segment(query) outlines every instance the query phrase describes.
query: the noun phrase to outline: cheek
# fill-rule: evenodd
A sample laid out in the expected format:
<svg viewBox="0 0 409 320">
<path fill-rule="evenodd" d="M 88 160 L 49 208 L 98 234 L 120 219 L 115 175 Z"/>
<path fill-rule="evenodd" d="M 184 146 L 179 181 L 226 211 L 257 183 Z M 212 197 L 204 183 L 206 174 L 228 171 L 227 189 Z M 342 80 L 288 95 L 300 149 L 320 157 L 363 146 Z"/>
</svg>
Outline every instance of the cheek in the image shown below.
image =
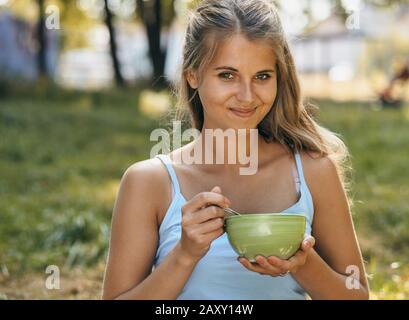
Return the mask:
<svg viewBox="0 0 409 320">
<path fill-rule="evenodd" d="M 228 100 L 229 96 L 229 91 L 224 89 L 222 86 L 218 85 L 214 85 L 210 86 L 203 86 L 201 90 L 199 90 L 200 97 L 204 108 L 208 108 L 208 106 L 212 106 L 218 108 L 224 108 L 227 100 Z"/>
<path fill-rule="evenodd" d="M 263 118 L 268 114 L 272 107 L 277 95 L 277 91 L 275 85 L 274 87 L 267 90 L 263 92 L 260 96 L 261 99 L 263 103 L 263 108 L 261 116 Z"/>
<path fill-rule="evenodd" d="M 264 105 L 269 108 L 270 107 L 271 107 L 275 100 L 277 95 L 277 89 L 275 85 L 274 86 L 269 88 L 269 89 L 264 90 L 260 95 L 261 99 L 262 100 Z"/>
<path fill-rule="evenodd" d="M 277 93 L 277 83 L 276 79 L 275 79 L 272 85 L 271 90 L 269 90 L 269 100 L 271 103 L 271 105 L 274 101 L 276 97 Z"/>
</svg>

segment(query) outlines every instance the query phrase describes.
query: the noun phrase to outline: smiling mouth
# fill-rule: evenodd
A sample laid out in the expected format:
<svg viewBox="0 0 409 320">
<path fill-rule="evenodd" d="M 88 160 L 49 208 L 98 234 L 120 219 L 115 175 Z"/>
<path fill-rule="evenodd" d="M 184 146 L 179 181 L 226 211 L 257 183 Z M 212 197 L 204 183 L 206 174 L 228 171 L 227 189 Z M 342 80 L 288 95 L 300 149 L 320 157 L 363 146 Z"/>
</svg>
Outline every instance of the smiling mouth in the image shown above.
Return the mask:
<svg viewBox="0 0 409 320">
<path fill-rule="evenodd" d="M 230 111 L 235 115 L 239 117 L 244 118 L 251 117 L 255 112 L 257 108 L 249 109 L 241 109 L 229 108 Z"/>
</svg>

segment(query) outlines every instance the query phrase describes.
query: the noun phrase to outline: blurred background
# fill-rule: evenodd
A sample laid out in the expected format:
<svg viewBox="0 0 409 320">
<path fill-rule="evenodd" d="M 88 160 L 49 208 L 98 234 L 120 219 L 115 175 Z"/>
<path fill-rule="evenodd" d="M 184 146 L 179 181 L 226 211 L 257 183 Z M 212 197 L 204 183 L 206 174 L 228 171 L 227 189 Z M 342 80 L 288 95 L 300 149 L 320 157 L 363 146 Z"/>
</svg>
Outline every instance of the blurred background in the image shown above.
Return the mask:
<svg viewBox="0 0 409 320">
<path fill-rule="evenodd" d="M 153 129 L 168 127 L 166 114 L 174 108 L 175 99 L 168 88 L 178 79 L 182 47 L 188 12 L 199 1 L 185 0 L 0 0 L 0 299 L 99 299 L 109 239 L 112 209 L 121 176 L 130 163 L 149 158 L 153 143 L 149 136 Z M 352 213 L 370 281 L 372 299 L 409 299 L 409 172 L 407 168 L 409 157 L 409 1 L 402 0 L 276 0 L 296 63 L 305 97 L 319 108 L 316 115 L 318 121 L 343 137 L 351 152 L 353 169 L 350 195 L 354 201 Z M 59 268 L 60 289 L 47 289 L 46 282 L 50 274 L 46 268 L 52 265 Z"/>
</svg>

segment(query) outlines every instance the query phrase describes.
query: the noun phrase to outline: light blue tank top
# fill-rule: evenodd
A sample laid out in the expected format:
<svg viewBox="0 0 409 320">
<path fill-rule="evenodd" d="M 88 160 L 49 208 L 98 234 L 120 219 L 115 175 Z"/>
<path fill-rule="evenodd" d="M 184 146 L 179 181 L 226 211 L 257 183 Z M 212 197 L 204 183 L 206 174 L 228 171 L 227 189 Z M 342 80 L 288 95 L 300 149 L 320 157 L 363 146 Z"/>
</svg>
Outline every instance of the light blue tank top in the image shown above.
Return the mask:
<svg viewBox="0 0 409 320">
<path fill-rule="evenodd" d="M 306 299 L 307 295 L 303 288 L 295 281 L 291 274 L 281 277 L 273 277 L 256 273 L 248 270 L 236 260 L 238 255 L 231 246 L 225 233 L 212 242 L 209 250 L 196 265 L 190 277 L 177 299 L 183 300 L 285 300 Z M 187 201 L 181 193 L 177 177 L 168 155 L 156 155 L 164 164 L 170 176 L 173 187 L 173 197 L 170 205 L 159 228 L 159 242 L 154 262 L 155 269 L 174 247 L 181 238 L 181 208 Z M 290 213 L 305 214 L 307 222 L 305 235 L 310 235 L 314 211 L 312 197 L 305 180 L 300 155 L 296 152 L 295 157 L 300 185 L 300 193 L 299 200 L 289 208 L 283 211 L 282 214 Z"/>
</svg>

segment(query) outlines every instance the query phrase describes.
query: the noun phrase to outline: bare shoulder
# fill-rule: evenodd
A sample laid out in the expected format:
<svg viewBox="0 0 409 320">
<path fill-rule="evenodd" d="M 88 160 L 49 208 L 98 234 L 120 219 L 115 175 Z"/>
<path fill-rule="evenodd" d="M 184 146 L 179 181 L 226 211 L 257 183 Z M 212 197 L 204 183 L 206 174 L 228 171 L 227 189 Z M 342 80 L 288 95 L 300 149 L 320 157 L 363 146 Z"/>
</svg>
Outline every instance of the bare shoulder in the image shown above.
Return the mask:
<svg viewBox="0 0 409 320">
<path fill-rule="evenodd" d="M 328 199 L 330 194 L 332 196 L 337 195 L 343 198 L 343 189 L 341 181 L 335 161 L 328 156 L 323 156 L 316 152 L 302 152 L 301 155 L 305 179 L 312 194 L 315 206 L 322 199 Z"/>
<path fill-rule="evenodd" d="M 157 158 L 153 158 L 151 159 L 143 160 L 130 165 L 125 171 L 121 179 L 120 189 L 124 190 L 127 194 L 132 195 L 136 199 L 144 199 L 144 205 L 155 211 L 156 219 L 159 211 L 160 213 L 166 205 L 166 197 L 158 197 L 157 194 L 167 195 L 171 192 L 168 174 L 161 161 Z M 162 198 L 165 201 L 161 201 Z"/>
<path fill-rule="evenodd" d="M 156 190 L 156 192 L 160 191 L 167 188 L 164 188 L 167 176 L 166 170 L 163 166 L 161 162 L 158 158 L 154 158 L 137 162 L 129 166 L 124 173 L 122 179 L 122 183 L 128 183 L 132 187 L 144 188 L 148 194 L 150 190 L 151 191 Z"/>
<path fill-rule="evenodd" d="M 131 181 L 143 181 L 150 182 L 147 184 L 152 184 L 158 186 L 157 184 L 166 177 L 164 174 L 166 171 L 163 166 L 161 162 L 158 158 L 151 158 L 153 159 L 148 159 L 136 162 L 131 165 L 126 169 L 122 178 L 126 178 Z"/>
<path fill-rule="evenodd" d="M 301 156 L 305 175 L 308 180 L 332 178 L 337 176 L 336 162 L 328 156 L 323 156 L 317 152 L 301 152 Z M 312 178 L 308 179 L 308 176 Z"/>
</svg>

